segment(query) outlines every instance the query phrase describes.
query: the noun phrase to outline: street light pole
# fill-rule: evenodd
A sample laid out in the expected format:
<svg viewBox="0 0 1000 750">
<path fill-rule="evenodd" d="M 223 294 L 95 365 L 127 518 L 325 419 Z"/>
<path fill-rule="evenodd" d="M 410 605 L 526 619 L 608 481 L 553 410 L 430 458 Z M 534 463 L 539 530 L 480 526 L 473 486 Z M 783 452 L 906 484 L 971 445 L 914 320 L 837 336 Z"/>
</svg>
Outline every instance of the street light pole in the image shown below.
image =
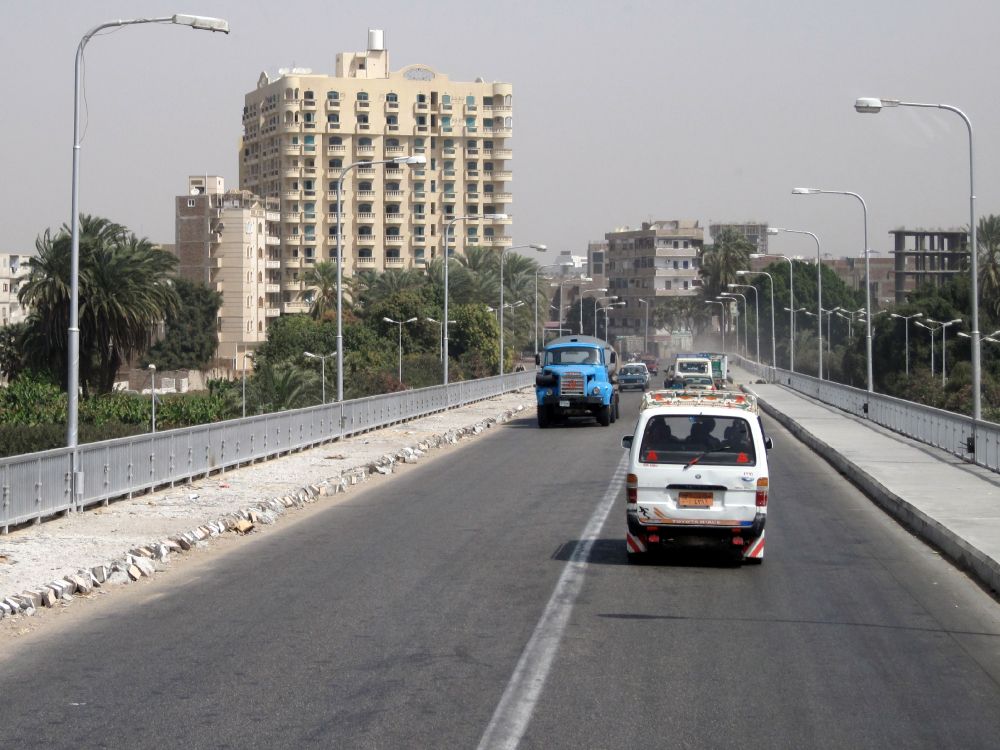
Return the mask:
<svg viewBox="0 0 1000 750">
<path fill-rule="evenodd" d="M 961 319 L 955 319 L 947 322 L 941 322 L 940 325 L 942 333 L 942 388 L 946 387 L 946 331 L 949 326 L 956 324 L 961 323 Z"/>
<path fill-rule="evenodd" d="M 79 355 L 79 243 L 80 237 L 79 208 L 80 100 L 83 57 L 86 45 L 99 31 L 109 28 L 151 23 L 175 24 L 215 32 L 229 33 L 228 21 L 218 18 L 180 14 L 164 17 L 108 21 L 93 27 L 82 38 L 77 48 L 74 69 L 73 142 L 71 188 L 71 247 L 70 270 L 70 304 L 67 349 L 67 381 L 68 399 L 67 422 L 67 447 L 71 449 L 71 506 L 75 508 L 77 499 L 83 488 L 83 478 L 80 472 L 78 445 Z"/>
<path fill-rule="evenodd" d="M 583 295 L 590 292 L 607 292 L 609 288 L 595 288 L 591 289 L 581 290 L 580 297 L 580 335 L 585 335 L 584 327 L 583 304 Z M 595 297 L 595 319 L 596 317 L 596 300 L 601 298 L 599 297 Z M 595 320 L 595 338 L 596 336 L 596 318 Z"/>
<path fill-rule="evenodd" d="M 504 360 L 504 327 L 503 323 L 504 297 L 504 257 L 507 252 L 518 249 L 533 249 L 539 252 L 544 252 L 548 247 L 544 244 L 525 244 L 502 249 L 500 255 L 500 285 L 499 324 L 500 330 L 499 345 L 500 353 L 499 374 L 503 376 Z"/>
<path fill-rule="evenodd" d="M 243 355 L 242 380 L 242 417 L 246 418 L 246 360 L 248 357 L 253 361 L 254 355 L 250 352 L 244 351 Z"/>
<path fill-rule="evenodd" d="M 156 368 L 155 364 L 150 363 L 147 367 L 151 373 L 151 433 L 156 434 L 156 386 L 155 382 Z"/>
<path fill-rule="evenodd" d="M 878 113 L 882 107 L 904 106 L 922 108 L 935 108 L 950 111 L 960 116 L 967 127 L 969 146 L 970 273 L 971 279 L 971 346 L 973 377 L 973 419 L 977 421 L 981 420 L 981 351 L 978 304 L 978 253 L 977 230 L 975 208 L 973 130 L 971 122 L 967 115 L 959 108 L 946 104 L 907 102 L 892 99 L 860 98 L 855 101 L 855 109 L 860 113 Z"/>
<path fill-rule="evenodd" d="M 744 308 L 743 316 L 744 338 L 744 353 L 747 358 L 749 358 L 748 334 L 748 325 L 747 321 L 748 313 L 748 301 L 746 296 L 740 293 L 734 292 L 725 292 L 720 295 L 720 297 L 727 297 L 731 298 L 738 297 L 743 300 Z M 737 342 L 738 340 L 738 331 L 737 333 Z M 738 303 L 737 305 L 737 313 L 738 311 Z"/>
<path fill-rule="evenodd" d="M 722 352 L 726 353 L 725 340 L 725 303 L 717 300 L 704 300 L 708 304 L 716 304 L 720 305 L 720 321 L 721 343 Z"/>
<path fill-rule="evenodd" d="M 421 154 L 416 155 L 396 157 L 389 159 L 353 162 L 342 169 L 336 184 L 336 203 L 337 207 L 336 238 L 337 276 L 336 284 L 337 292 L 337 327 L 336 342 L 337 364 L 337 402 L 343 401 L 343 351 L 344 353 L 342 326 L 342 273 L 343 263 L 342 222 L 343 208 L 342 197 L 344 180 L 349 172 L 353 169 L 360 166 L 372 166 L 388 164 L 403 165 L 421 165 L 426 163 L 426 157 Z"/>
<path fill-rule="evenodd" d="M 610 295 L 608 296 L 594 297 L 594 337 L 598 339 L 598 301 L 609 301 L 618 299 L 618 295 Z M 605 330 L 605 338 L 607 334 Z"/>
<path fill-rule="evenodd" d="M 387 317 L 383 317 L 383 321 L 394 324 L 398 326 L 398 377 L 399 382 L 402 383 L 402 342 L 401 337 L 403 324 L 407 324 L 417 321 L 417 316 L 406 320 L 397 321 Z"/>
<path fill-rule="evenodd" d="M 540 266 L 536 269 L 534 274 L 535 290 L 534 313 L 535 352 L 539 352 L 538 339 L 539 328 L 538 323 L 538 278 L 543 269 L 558 268 L 564 265 L 570 265 L 567 263 L 557 263 Z"/>
<path fill-rule="evenodd" d="M 874 388 L 873 377 L 872 336 L 871 325 L 872 311 L 871 296 L 870 251 L 868 236 L 868 215 L 866 203 L 861 195 L 855 192 L 838 190 L 830 190 L 811 188 L 794 188 L 791 194 L 800 195 L 823 194 L 830 194 L 852 196 L 860 202 L 863 210 L 864 232 L 865 285 L 866 313 L 866 354 L 867 388 L 868 393 L 873 393 Z"/>
<path fill-rule="evenodd" d="M 303 353 L 305 357 L 317 359 L 321 360 L 321 394 L 322 404 L 325 404 L 325 362 L 327 358 L 335 356 L 337 352 L 330 353 L 326 355 L 318 355 L 307 351 Z"/>
<path fill-rule="evenodd" d="M 737 270 L 735 275 L 742 276 L 748 275 L 756 273 L 767 277 L 770 287 L 771 319 L 772 359 L 772 367 L 776 368 L 776 347 L 775 324 L 775 313 L 774 286 L 773 277 L 769 273 L 764 271 L 754 272 L 743 270 Z"/>
<path fill-rule="evenodd" d="M 929 331 L 931 343 L 931 358 L 930 363 L 931 375 L 933 378 L 935 374 L 934 351 L 934 337 L 940 326 L 933 328 L 919 321 L 915 321 L 915 325 L 924 328 Z M 928 322 L 935 323 L 938 321 L 933 321 L 930 319 L 925 319 Z"/>
<path fill-rule="evenodd" d="M 905 320 L 904 321 L 905 341 L 905 370 L 907 378 L 909 377 L 909 349 L 908 328 L 909 320 L 923 317 L 923 313 L 917 313 L 913 315 L 907 316 L 900 315 L 896 313 L 891 313 L 891 317 Z"/>
<path fill-rule="evenodd" d="M 817 313 L 818 329 L 818 352 L 819 356 L 818 373 L 819 380 L 823 380 L 823 361 L 822 346 L 823 342 L 822 323 L 822 258 L 820 241 L 817 235 L 810 231 L 791 229 L 779 227 L 769 228 L 769 234 L 772 229 L 778 232 L 807 235 L 812 237 L 816 244 L 817 260 L 817 308 L 819 312 Z"/>
<path fill-rule="evenodd" d="M 756 342 L 755 340 L 756 358 L 759 364 L 760 360 L 759 337 L 759 293 L 756 287 L 752 285 L 742 284 L 728 284 L 727 286 L 731 288 L 743 288 L 753 290 L 755 302 L 755 332 Z"/>
<path fill-rule="evenodd" d="M 789 282 L 790 306 L 794 308 L 794 269 L 792 259 L 780 254 L 766 253 L 751 253 L 750 258 L 774 257 L 783 259 L 789 263 Z M 795 323 L 794 316 L 790 314 L 789 370 L 794 373 L 794 343 Z M 779 232 L 774 228 L 768 228 L 768 234 L 776 234 Z M 772 281 L 772 295 L 773 293 L 773 279 Z"/>
<path fill-rule="evenodd" d="M 449 242 L 455 223 L 461 221 L 482 219 L 487 220 L 503 220 L 509 218 L 503 212 L 493 214 L 469 214 L 455 217 L 447 223 L 444 239 L 444 297 L 443 320 L 443 384 L 448 386 L 449 378 L 449 339 L 448 335 L 449 313 L 449 274 L 448 276 L 450 253 Z"/>
<path fill-rule="evenodd" d="M 644 355 L 649 354 L 648 343 L 648 334 L 649 312 L 649 302 L 639 297 L 638 301 L 645 306 L 645 320 L 643 350 Z"/>
</svg>

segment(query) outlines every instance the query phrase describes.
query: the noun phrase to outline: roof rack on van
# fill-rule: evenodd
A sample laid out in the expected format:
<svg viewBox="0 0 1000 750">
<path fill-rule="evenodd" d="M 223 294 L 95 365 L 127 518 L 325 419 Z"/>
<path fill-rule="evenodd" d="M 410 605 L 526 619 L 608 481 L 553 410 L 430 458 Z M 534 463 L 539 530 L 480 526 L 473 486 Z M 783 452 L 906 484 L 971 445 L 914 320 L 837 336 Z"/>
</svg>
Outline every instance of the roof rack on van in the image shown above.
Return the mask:
<svg viewBox="0 0 1000 750">
<path fill-rule="evenodd" d="M 742 409 L 754 413 L 758 413 L 757 397 L 751 394 L 732 392 L 717 392 L 674 390 L 654 390 L 645 393 L 640 408 L 642 410 L 652 407 L 665 406 L 706 406 Z"/>
</svg>

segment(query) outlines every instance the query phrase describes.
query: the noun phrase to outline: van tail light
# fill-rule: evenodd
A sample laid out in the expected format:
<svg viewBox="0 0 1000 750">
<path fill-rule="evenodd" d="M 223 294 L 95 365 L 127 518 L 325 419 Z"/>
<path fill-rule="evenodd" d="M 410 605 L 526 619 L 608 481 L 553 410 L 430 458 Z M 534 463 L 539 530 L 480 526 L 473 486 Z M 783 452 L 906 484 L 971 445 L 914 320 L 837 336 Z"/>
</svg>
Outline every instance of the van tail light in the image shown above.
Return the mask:
<svg viewBox="0 0 1000 750">
<path fill-rule="evenodd" d="M 769 482 L 767 477 L 757 479 L 756 488 L 755 503 L 757 507 L 767 507 Z"/>
<path fill-rule="evenodd" d="M 635 504 L 637 501 L 637 475 L 629 473 L 631 474 L 627 474 L 626 483 L 626 500 L 627 504 Z"/>
</svg>

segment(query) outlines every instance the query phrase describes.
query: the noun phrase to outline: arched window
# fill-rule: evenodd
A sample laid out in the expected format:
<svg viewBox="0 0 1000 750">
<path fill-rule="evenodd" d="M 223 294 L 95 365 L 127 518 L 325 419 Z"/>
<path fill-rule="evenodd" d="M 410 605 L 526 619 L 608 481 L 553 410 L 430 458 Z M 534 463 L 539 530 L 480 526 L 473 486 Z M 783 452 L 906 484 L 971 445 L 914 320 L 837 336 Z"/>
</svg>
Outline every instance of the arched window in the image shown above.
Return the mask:
<svg viewBox="0 0 1000 750">
<path fill-rule="evenodd" d="M 363 146 L 372 146 L 374 141 L 369 137 L 363 137 L 358 140 L 358 145 Z"/>
<path fill-rule="evenodd" d="M 356 97 L 358 102 L 359 101 L 367 101 L 369 100 L 369 96 L 367 92 L 358 92 Z"/>
<path fill-rule="evenodd" d="M 358 189 L 361 191 L 369 191 L 373 190 L 373 183 L 370 181 L 363 181 L 359 183 Z"/>
<path fill-rule="evenodd" d="M 398 97 L 396 93 L 388 93 L 386 96 L 386 101 L 389 102 L 398 102 Z"/>
<path fill-rule="evenodd" d="M 504 96 L 504 105 L 508 107 L 512 105 L 512 95 L 508 94 Z"/>
<path fill-rule="evenodd" d="M 258 303 L 257 304 L 258 308 L 263 308 L 264 306 L 264 301 L 263 297 L 259 297 L 258 299 Z"/>
<path fill-rule="evenodd" d="M 391 148 L 394 147 L 398 147 L 400 144 L 399 139 L 395 138 L 390 138 L 386 140 L 386 146 Z"/>
<path fill-rule="evenodd" d="M 330 145 L 342 145 L 343 141 L 340 136 L 331 136 L 328 141 Z"/>
</svg>

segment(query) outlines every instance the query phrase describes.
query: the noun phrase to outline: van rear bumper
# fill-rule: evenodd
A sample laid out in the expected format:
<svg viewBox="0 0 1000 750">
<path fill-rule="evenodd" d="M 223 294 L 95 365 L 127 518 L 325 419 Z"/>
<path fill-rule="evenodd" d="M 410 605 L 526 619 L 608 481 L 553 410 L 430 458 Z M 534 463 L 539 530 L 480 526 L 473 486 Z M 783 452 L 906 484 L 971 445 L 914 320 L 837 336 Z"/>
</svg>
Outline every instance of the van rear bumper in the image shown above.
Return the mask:
<svg viewBox="0 0 1000 750">
<path fill-rule="evenodd" d="M 677 524 L 666 523 L 652 524 L 642 524 L 634 511 L 627 511 L 627 527 L 630 534 L 639 538 L 647 547 L 651 546 L 677 544 L 691 544 L 700 541 L 730 544 L 733 537 L 738 535 L 748 539 L 756 539 L 763 534 L 767 515 L 757 513 L 751 524 L 721 525 L 701 525 L 686 520 Z M 649 542 L 650 533 L 659 539 L 657 541 Z"/>
</svg>

